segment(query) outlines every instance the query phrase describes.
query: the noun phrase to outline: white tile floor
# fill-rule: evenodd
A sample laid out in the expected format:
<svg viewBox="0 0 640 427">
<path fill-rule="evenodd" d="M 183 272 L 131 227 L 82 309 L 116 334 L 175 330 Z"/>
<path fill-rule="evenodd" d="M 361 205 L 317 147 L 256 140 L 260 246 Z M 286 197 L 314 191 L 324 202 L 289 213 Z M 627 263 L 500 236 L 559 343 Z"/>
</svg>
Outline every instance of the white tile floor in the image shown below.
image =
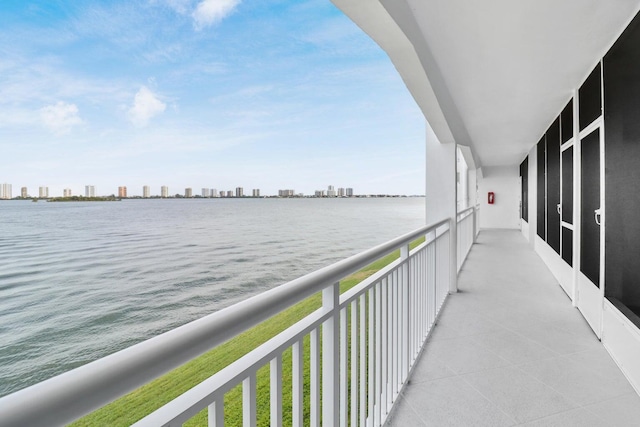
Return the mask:
<svg viewBox="0 0 640 427">
<path fill-rule="evenodd" d="M 468 258 L 459 277 L 459 293 L 450 296 L 412 376 L 387 424 L 394 427 L 425 426 L 640 426 L 640 399 L 551 274 L 518 231 L 482 231 Z"/>
</svg>

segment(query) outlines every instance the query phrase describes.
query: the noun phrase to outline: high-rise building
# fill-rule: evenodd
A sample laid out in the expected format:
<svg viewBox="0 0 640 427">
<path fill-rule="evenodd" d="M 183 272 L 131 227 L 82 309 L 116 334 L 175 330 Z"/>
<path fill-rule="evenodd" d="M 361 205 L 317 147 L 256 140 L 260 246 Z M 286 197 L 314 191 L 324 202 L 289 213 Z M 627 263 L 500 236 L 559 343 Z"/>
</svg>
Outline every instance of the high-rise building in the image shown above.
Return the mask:
<svg viewBox="0 0 640 427">
<path fill-rule="evenodd" d="M 168 198 L 169 196 L 169 190 L 167 186 L 162 186 L 161 189 L 161 197 L 164 198 Z"/>
<path fill-rule="evenodd" d="M 95 190 L 95 186 L 91 185 L 87 185 L 86 187 L 85 185 L 85 197 L 95 197 L 96 193 Z"/>
<path fill-rule="evenodd" d="M 227 192 L 227 196 L 225 197 L 234 197 L 234 194 L 232 190 L 228 190 Z"/>
<path fill-rule="evenodd" d="M 346 188 L 346 197 L 353 197 L 353 188 Z"/>
<path fill-rule="evenodd" d="M 211 197 L 210 194 L 211 194 L 210 189 L 206 188 L 202 188 L 202 196 L 203 198 L 207 198 Z"/>
<path fill-rule="evenodd" d="M 7 200 L 12 198 L 12 185 L 7 183 L 5 183 L 0 186 L 0 199 L 4 199 Z"/>
<path fill-rule="evenodd" d="M 192 198 L 193 196 L 192 188 L 185 188 L 184 198 Z"/>
<path fill-rule="evenodd" d="M 39 187 L 39 198 L 48 198 L 49 196 L 49 194 L 48 187 L 44 186 L 40 186 L 42 187 Z"/>
<path fill-rule="evenodd" d="M 345 189 L 343 188 L 338 188 L 337 193 L 338 197 L 344 197 L 345 195 Z"/>
<path fill-rule="evenodd" d="M 244 197 L 243 191 L 243 187 L 236 187 L 235 194 L 236 197 Z"/>
<path fill-rule="evenodd" d="M 118 197 L 121 198 L 127 198 L 127 187 L 125 186 L 121 186 L 119 187 L 118 188 Z"/>
<path fill-rule="evenodd" d="M 253 189 L 252 192 L 252 196 L 255 197 L 260 197 L 260 190 L 258 189 Z"/>
<path fill-rule="evenodd" d="M 215 198 L 218 197 L 218 193 L 217 189 L 211 189 L 211 197 Z"/>
<path fill-rule="evenodd" d="M 295 194 L 295 190 L 291 189 L 281 189 L 283 190 L 279 190 L 278 193 L 279 197 L 293 197 Z"/>
<path fill-rule="evenodd" d="M 336 192 L 333 185 L 329 185 L 328 188 L 327 193 L 327 197 L 336 197 Z"/>
<path fill-rule="evenodd" d="M 323 190 L 316 190 L 315 193 L 315 197 L 325 197 L 325 191 Z"/>
<path fill-rule="evenodd" d="M 28 196 L 28 192 L 27 187 L 22 187 L 21 190 L 21 197 L 23 198 L 27 198 Z"/>
<path fill-rule="evenodd" d="M 63 196 L 66 197 L 71 197 L 72 195 L 72 190 L 69 188 L 67 188 L 63 190 Z"/>
<path fill-rule="evenodd" d="M 149 198 L 150 196 L 150 187 L 146 185 L 144 186 L 143 187 L 143 198 Z"/>
</svg>

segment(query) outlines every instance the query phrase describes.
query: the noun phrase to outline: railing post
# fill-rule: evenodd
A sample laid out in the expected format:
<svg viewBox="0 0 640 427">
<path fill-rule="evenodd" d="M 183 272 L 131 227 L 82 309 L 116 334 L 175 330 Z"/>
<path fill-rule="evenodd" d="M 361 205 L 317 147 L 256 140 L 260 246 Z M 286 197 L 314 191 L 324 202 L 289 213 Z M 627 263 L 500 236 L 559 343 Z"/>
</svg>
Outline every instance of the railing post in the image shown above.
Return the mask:
<svg viewBox="0 0 640 427">
<path fill-rule="evenodd" d="M 473 211 L 473 218 L 472 216 L 473 222 L 473 227 L 472 244 L 475 244 L 476 242 L 477 228 L 477 216 L 478 214 L 477 209 L 478 208 L 474 207 L 472 213 Z"/>
<path fill-rule="evenodd" d="M 340 364 L 339 343 L 340 333 L 339 329 L 340 325 L 339 296 L 340 291 L 339 282 L 337 282 L 322 291 L 323 310 L 332 311 L 332 316 L 323 323 L 322 332 L 322 425 L 327 426 L 338 426 L 340 421 L 339 419 L 340 397 L 340 387 L 339 368 Z"/>
<path fill-rule="evenodd" d="M 401 247 L 401 259 L 404 263 L 402 270 L 402 339 L 402 343 L 401 347 L 402 351 L 402 383 L 406 379 L 409 371 L 410 357 L 410 334 L 409 327 L 410 323 L 409 302 L 409 279 L 409 264 L 410 260 L 409 257 L 410 249 L 408 244 Z"/>
<path fill-rule="evenodd" d="M 449 224 L 450 247 L 449 248 L 450 255 L 449 264 L 450 269 L 449 278 L 449 293 L 457 293 L 457 272 L 458 274 L 457 263 L 458 240 L 457 235 L 457 214 L 452 218 L 450 219 Z"/>
</svg>

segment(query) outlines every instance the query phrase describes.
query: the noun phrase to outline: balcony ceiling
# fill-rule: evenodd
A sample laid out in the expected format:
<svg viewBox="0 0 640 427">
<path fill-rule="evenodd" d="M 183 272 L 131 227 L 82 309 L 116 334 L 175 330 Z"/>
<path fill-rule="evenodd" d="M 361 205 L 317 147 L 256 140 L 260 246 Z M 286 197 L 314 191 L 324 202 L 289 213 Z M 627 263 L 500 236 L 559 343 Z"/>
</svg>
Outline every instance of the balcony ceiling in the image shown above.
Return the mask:
<svg viewBox="0 0 640 427">
<path fill-rule="evenodd" d="M 477 166 L 513 165 L 521 161 L 570 99 L 573 89 L 578 87 L 640 9 L 640 0 L 488 0 L 480 1 L 458 0 L 333 0 L 335 4 L 366 32 L 386 51 L 441 142 L 457 142 L 471 147 Z"/>
</svg>

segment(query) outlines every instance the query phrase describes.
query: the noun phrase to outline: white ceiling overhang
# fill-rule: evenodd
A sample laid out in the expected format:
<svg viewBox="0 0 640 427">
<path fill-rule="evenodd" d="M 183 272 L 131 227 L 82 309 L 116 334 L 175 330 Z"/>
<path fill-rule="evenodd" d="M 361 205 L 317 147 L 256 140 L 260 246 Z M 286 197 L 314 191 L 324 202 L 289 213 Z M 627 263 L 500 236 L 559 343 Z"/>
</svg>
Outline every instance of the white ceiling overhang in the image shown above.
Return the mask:
<svg viewBox="0 0 640 427">
<path fill-rule="evenodd" d="M 335 4 L 386 51 L 440 141 L 446 143 L 454 141 L 471 148 L 477 166 L 513 165 L 521 161 L 570 99 L 574 90 L 578 87 L 640 9 L 640 0 L 486 0 L 480 1 L 458 0 L 332 0 Z"/>
</svg>

